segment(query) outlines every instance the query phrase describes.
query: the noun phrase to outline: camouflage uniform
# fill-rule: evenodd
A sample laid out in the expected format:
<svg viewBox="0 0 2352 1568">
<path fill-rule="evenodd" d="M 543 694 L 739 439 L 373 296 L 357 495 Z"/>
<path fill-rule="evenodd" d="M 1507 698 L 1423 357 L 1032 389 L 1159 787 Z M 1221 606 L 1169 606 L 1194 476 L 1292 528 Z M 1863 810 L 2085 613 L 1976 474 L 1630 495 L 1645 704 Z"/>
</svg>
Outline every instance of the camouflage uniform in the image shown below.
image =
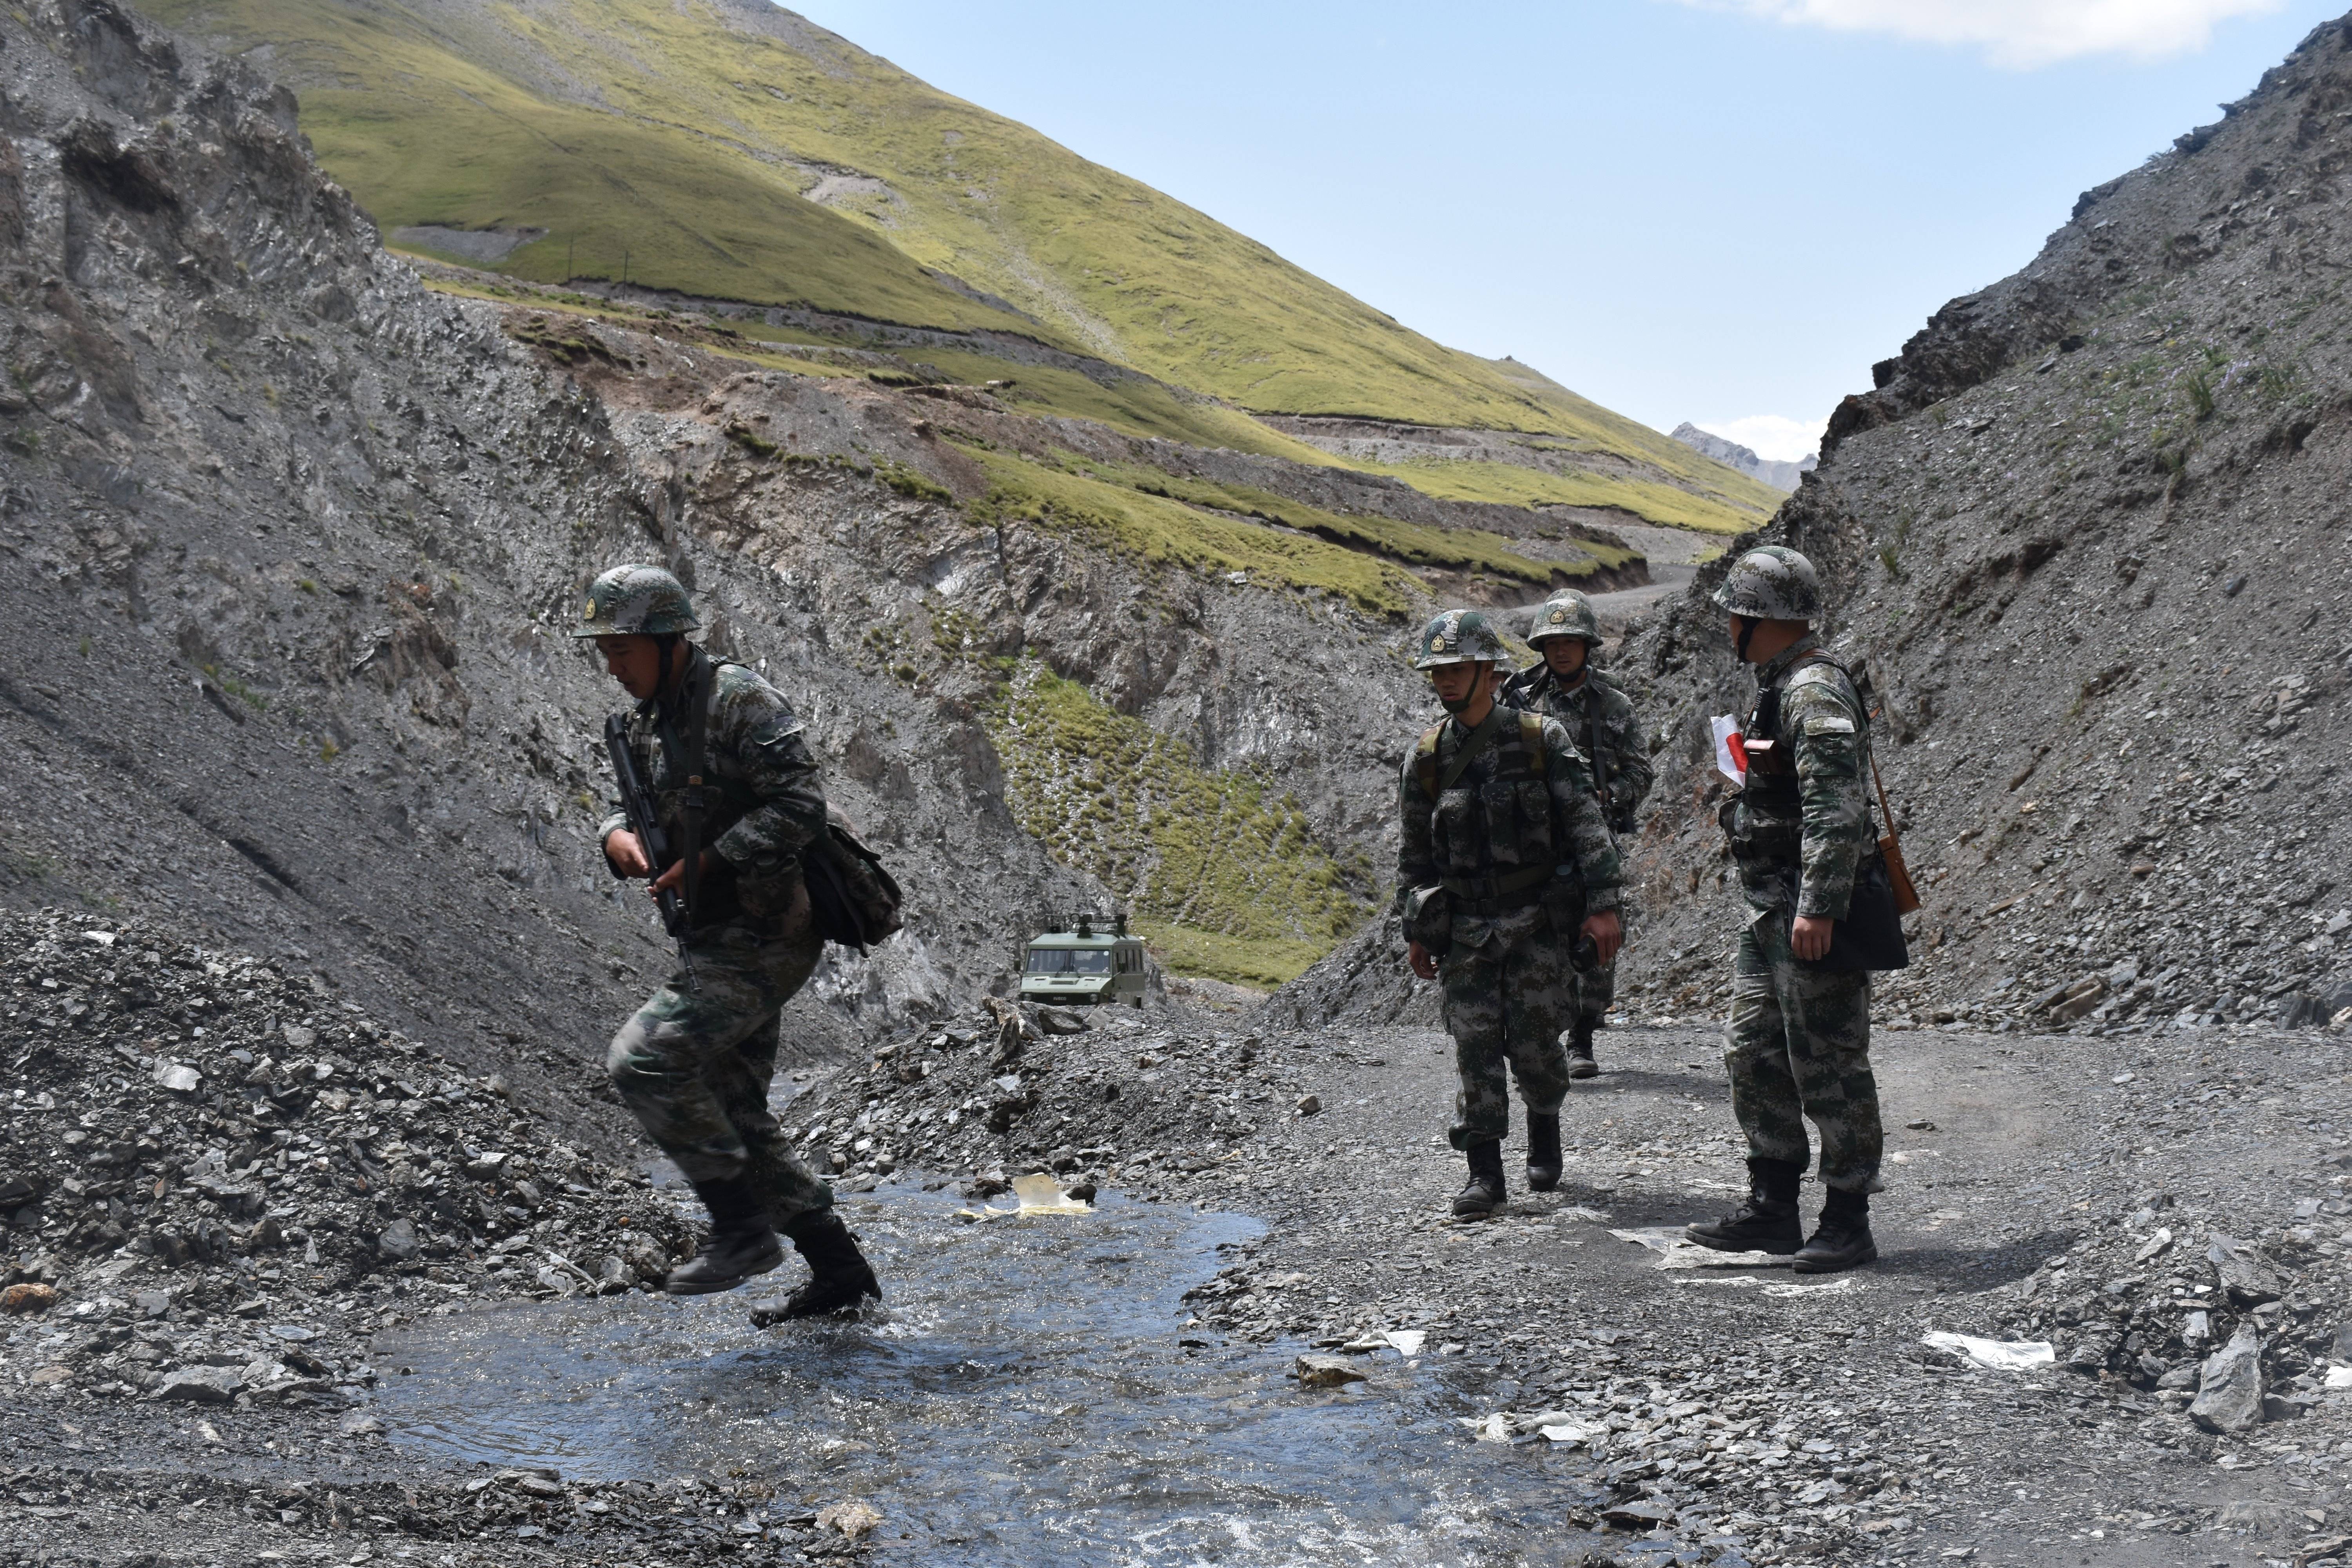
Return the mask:
<svg viewBox="0 0 2352 1568">
<path fill-rule="evenodd" d="M 1558 720 L 1580 744 L 1604 780 L 1601 805 L 1614 834 L 1632 832 L 1635 812 L 1653 786 L 1654 773 L 1633 705 L 1623 692 L 1588 663 L 1581 678 L 1570 688 L 1546 664 L 1540 663 L 1511 678 L 1498 699 L 1506 704 Z M 1579 973 L 1579 1016 L 1597 1026 L 1614 999 L 1615 962 Z"/>
<path fill-rule="evenodd" d="M 746 1175 L 771 1202 L 771 1218 L 780 1229 L 796 1215 L 831 1206 L 831 1190 L 792 1156 L 766 1104 L 779 1044 L 781 1008 L 809 977 L 822 952 L 801 876 L 800 853 L 824 828 L 826 810 L 820 773 L 789 702 L 755 672 L 689 647 L 687 678 L 672 700 L 639 703 L 628 718 L 628 742 L 674 849 L 682 846 L 684 778 L 673 767 L 663 729 L 685 741 L 688 694 L 709 693 L 701 837 L 716 862 L 698 888 L 701 906 L 684 942 L 693 972 L 679 971 L 639 1009 L 613 1039 L 606 1060 L 611 1081 L 650 1137 L 696 1184 Z M 628 825 L 617 813 L 603 823 L 599 841 Z"/>
<path fill-rule="evenodd" d="M 1750 738 L 1775 740 L 1767 765 L 1751 764 L 1747 786 L 1729 806 L 1732 846 L 1751 913 L 1738 947 L 1727 1056 L 1734 1109 L 1755 1158 L 1786 1162 L 1801 1171 L 1811 1157 L 1803 1120 L 1811 1117 L 1822 1135 L 1821 1178 L 1828 1187 L 1856 1193 L 1878 1191 L 1884 1139 L 1875 1084 L 1868 1059 L 1870 978 L 1866 972 L 1842 973 L 1794 959 L 1790 927 L 1796 915 L 1845 919 L 1859 865 L 1876 849 L 1868 801 L 1869 742 L 1865 707 L 1845 672 L 1823 657 L 1818 639 L 1809 635 L 1759 668 L 1759 721 L 1777 705 L 1777 723 L 1750 722 Z"/>
<path fill-rule="evenodd" d="M 1586 915 L 1617 908 L 1620 865 L 1584 758 L 1560 723 L 1498 707 L 1502 735 L 1433 802 L 1429 793 L 1472 732 L 1453 718 L 1428 733 L 1404 762 L 1400 784 L 1402 831 L 1397 876 L 1401 906 L 1416 889 L 1444 885 L 1452 906 L 1451 948 L 1439 958 L 1444 1018 L 1455 1041 L 1460 1089 L 1450 1141 L 1458 1151 L 1503 1138 L 1508 1127 L 1507 1062 L 1531 1115 L 1554 1115 L 1568 1092 L 1567 1061 L 1559 1037 L 1575 1014 L 1576 986 L 1570 953 Z M 1554 873 L 1525 888 L 1512 883 L 1548 866 Z"/>
</svg>

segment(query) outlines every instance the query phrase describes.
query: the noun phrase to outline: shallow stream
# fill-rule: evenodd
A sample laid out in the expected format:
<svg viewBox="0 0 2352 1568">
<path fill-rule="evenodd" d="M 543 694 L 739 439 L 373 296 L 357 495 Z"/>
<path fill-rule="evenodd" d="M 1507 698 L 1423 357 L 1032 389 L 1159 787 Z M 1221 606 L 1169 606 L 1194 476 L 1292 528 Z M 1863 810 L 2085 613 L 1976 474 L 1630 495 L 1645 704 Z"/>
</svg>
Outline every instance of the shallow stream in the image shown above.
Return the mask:
<svg viewBox="0 0 2352 1568">
<path fill-rule="evenodd" d="M 856 1498 L 880 1509 L 882 1560 L 923 1564 L 1465 1564 L 1577 1562 L 1592 1541 L 1557 1521 L 1594 1490 L 1565 1459 L 1471 1442 L 1457 1416 L 1482 1414 L 1476 1371 L 1431 1355 L 1413 1364 L 1390 1350 L 1359 1359 L 1370 1380 L 1339 1391 L 1305 1392 L 1286 1374 L 1300 1346 L 1259 1347 L 1184 1330 L 1181 1296 L 1221 1268 L 1218 1247 L 1255 1235 L 1254 1220 L 1107 1197 L 1094 1215 L 958 1222 L 959 1199 L 905 1188 L 845 1200 L 844 1210 L 875 1259 L 890 1300 L 866 1322 L 751 1330 L 744 1311 L 758 1291 L 686 1300 L 640 1295 L 550 1302 L 441 1319 L 378 1342 L 378 1357 L 414 1370 L 388 1381 L 376 1411 L 395 1442 L 451 1460 L 552 1467 L 567 1477 L 607 1480 L 751 1475 L 776 1485 L 775 1515 Z"/>
</svg>

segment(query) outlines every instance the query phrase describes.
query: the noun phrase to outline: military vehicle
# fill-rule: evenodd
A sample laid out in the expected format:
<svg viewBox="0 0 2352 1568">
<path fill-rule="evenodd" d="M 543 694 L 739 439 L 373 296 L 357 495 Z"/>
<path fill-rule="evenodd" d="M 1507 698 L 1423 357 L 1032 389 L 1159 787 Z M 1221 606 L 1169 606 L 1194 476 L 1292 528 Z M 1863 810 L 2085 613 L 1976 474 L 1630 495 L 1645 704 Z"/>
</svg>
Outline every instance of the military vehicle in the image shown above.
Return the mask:
<svg viewBox="0 0 2352 1568">
<path fill-rule="evenodd" d="M 1037 935 L 1028 944 L 1019 995 L 1022 1001 L 1080 1006 L 1127 1000 L 1138 1008 L 1142 1007 L 1150 976 L 1150 962 L 1142 940 L 1129 934 L 1125 915 L 1103 918 L 1079 913 L 1058 929 Z"/>
</svg>

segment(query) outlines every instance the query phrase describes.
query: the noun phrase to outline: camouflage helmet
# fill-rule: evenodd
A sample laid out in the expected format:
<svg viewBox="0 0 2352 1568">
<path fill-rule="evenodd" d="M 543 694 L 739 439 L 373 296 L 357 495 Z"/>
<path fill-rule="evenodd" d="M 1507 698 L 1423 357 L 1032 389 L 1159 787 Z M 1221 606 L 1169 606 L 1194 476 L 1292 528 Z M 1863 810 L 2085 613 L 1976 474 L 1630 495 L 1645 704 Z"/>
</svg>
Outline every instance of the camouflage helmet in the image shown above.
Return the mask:
<svg viewBox="0 0 2352 1568">
<path fill-rule="evenodd" d="M 671 572 L 656 566 L 633 564 L 614 567 L 599 575 L 590 586 L 581 618 L 572 636 L 584 638 L 608 636 L 678 634 L 700 628 L 685 588 Z"/>
<path fill-rule="evenodd" d="M 1748 551 L 1732 565 L 1711 599 L 1716 605 L 1730 613 L 1755 620 L 1813 621 L 1821 615 L 1822 598 L 1819 579 L 1813 565 L 1803 554 L 1784 546 L 1766 545 Z"/>
<path fill-rule="evenodd" d="M 1500 664 L 1507 660 L 1508 653 L 1484 612 L 1474 610 L 1448 610 L 1432 620 L 1423 631 L 1414 668 L 1424 670 L 1453 664 L 1484 661 Z"/>
<path fill-rule="evenodd" d="M 1546 640 L 1573 637 L 1597 647 L 1603 640 L 1591 603 L 1583 594 L 1573 590 L 1562 590 L 1538 608 L 1527 639 L 1529 644 L 1539 648 Z"/>
</svg>

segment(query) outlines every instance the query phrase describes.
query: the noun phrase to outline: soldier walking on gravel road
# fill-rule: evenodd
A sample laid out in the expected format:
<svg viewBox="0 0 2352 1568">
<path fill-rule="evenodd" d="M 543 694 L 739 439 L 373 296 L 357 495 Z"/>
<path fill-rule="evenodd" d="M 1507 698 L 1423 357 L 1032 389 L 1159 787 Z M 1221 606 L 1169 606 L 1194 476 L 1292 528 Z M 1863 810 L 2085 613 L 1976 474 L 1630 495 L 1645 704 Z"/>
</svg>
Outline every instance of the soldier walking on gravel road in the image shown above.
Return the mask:
<svg viewBox="0 0 2352 1568">
<path fill-rule="evenodd" d="M 1902 966 L 1902 931 L 1869 809 L 1870 742 L 1866 705 L 1848 670 L 1824 651 L 1810 626 L 1822 611 L 1815 568 L 1797 551 L 1769 545 L 1747 552 L 1730 568 L 1713 602 L 1727 612 L 1740 659 L 1758 666 L 1759 704 L 1743 734 L 1748 761 L 1745 788 L 1726 805 L 1724 819 L 1750 911 L 1737 951 L 1727 1058 L 1733 1108 L 1749 1145 L 1750 1195 L 1726 1220 L 1687 1226 L 1690 1240 L 1715 1249 L 1791 1254 L 1798 1272 L 1832 1272 L 1875 1260 L 1867 1195 L 1878 1188 L 1883 1143 L 1880 1105 L 1869 1058 L 1870 969 Z M 1800 1180 L 1810 1161 L 1806 1118 L 1819 1130 L 1825 1202 L 1818 1229 L 1804 1239 L 1798 1205 Z"/>
<path fill-rule="evenodd" d="M 1652 786 L 1654 773 L 1632 701 L 1592 664 L 1602 640 L 1594 607 L 1582 593 L 1563 589 L 1538 608 L 1528 639 L 1544 661 L 1516 675 L 1503 687 L 1500 699 L 1505 704 L 1560 721 L 1591 763 L 1600 800 L 1612 833 L 1621 838 L 1633 830 L 1635 813 Z M 1567 1047 L 1570 1079 L 1590 1079 L 1597 1074 L 1592 1041 L 1614 998 L 1615 963 L 1612 962 L 1579 971 L 1579 1015 Z"/>
<path fill-rule="evenodd" d="M 802 875 L 802 855 L 828 824 L 821 776 L 790 703 L 753 670 L 718 660 L 683 637 L 699 626 L 683 586 L 668 571 L 622 565 L 595 579 L 573 637 L 594 639 L 609 673 L 637 702 L 625 721 L 625 749 L 650 796 L 667 859 L 656 867 L 625 812 L 604 821 L 598 838 L 614 876 L 653 879 L 652 891 L 685 901 L 676 928 L 685 963 L 614 1037 L 606 1063 L 611 1081 L 649 1137 L 678 1165 L 710 1214 L 711 1234 L 697 1257 L 668 1274 L 673 1295 L 730 1290 L 781 1263 L 780 1229 L 808 1261 L 813 1276 L 782 1304 L 756 1311 L 755 1322 L 847 1311 L 881 1293 L 872 1270 L 833 1206 L 831 1190 L 793 1157 L 767 1103 L 780 1038 L 780 1009 L 811 975 L 823 949 Z"/>
<path fill-rule="evenodd" d="M 1496 703 L 1495 673 L 1507 653 L 1483 612 L 1455 610 L 1434 618 L 1423 633 L 1415 668 L 1425 670 L 1450 719 L 1423 734 L 1402 766 L 1398 896 L 1414 973 L 1442 982 L 1442 1014 L 1454 1042 L 1461 1087 L 1450 1142 L 1468 1158 L 1469 1180 L 1452 1209 L 1465 1218 L 1490 1215 L 1507 1200 L 1500 1142 L 1507 1131 L 1509 1076 L 1516 1076 L 1528 1115 L 1528 1180 L 1539 1192 L 1556 1187 L 1561 1172 L 1559 1111 L 1570 1083 L 1561 1037 L 1575 1010 L 1574 945 L 1587 937 L 1599 962 L 1612 960 L 1622 936 L 1617 912 L 1620 864 L 1584 759 L 1559 722 Z"/>
</svg>

